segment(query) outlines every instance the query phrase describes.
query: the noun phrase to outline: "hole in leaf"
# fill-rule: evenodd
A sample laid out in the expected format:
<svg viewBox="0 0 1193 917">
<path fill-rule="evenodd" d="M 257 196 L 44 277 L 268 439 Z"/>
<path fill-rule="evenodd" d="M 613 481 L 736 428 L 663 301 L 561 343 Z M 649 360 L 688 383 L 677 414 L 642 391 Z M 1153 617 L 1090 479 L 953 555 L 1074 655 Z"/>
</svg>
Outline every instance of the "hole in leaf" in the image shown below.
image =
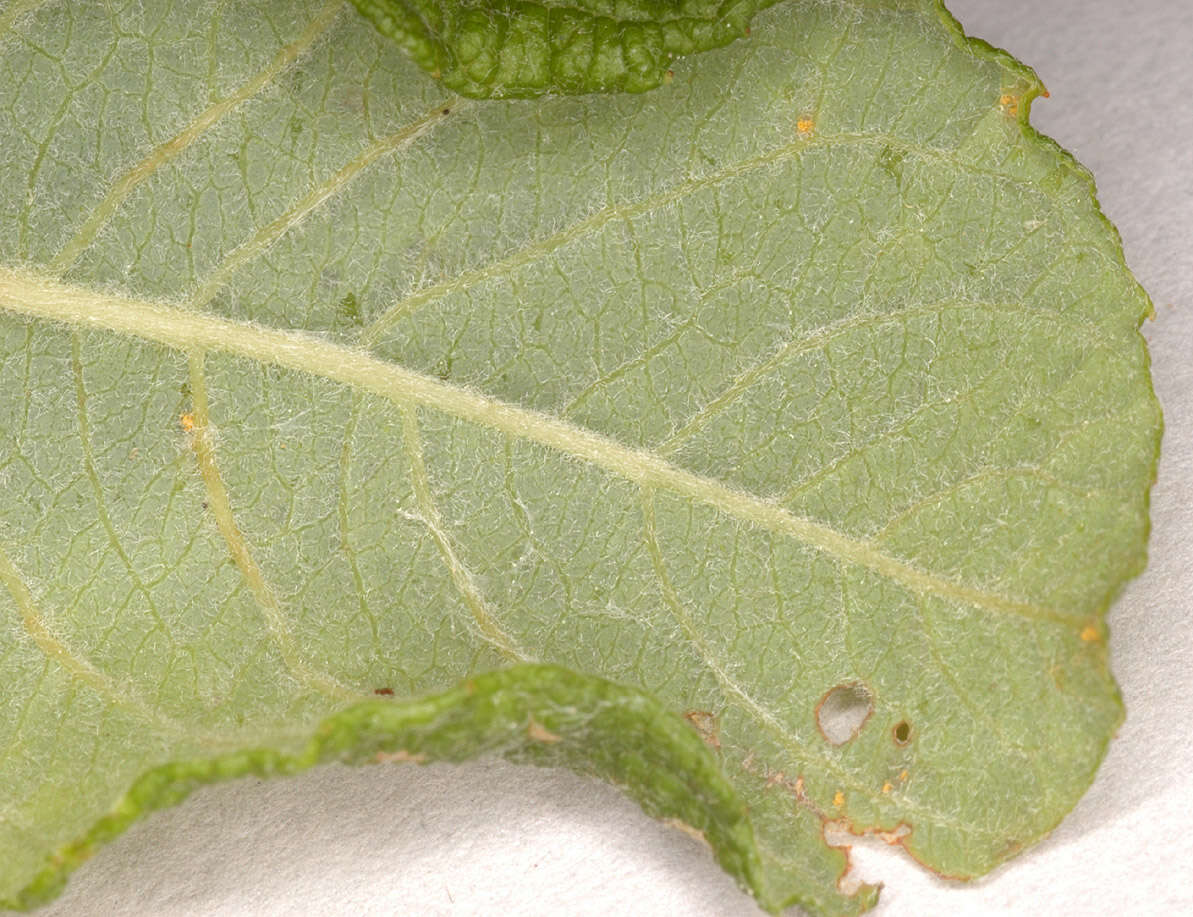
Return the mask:
<svg viewBox="0 0 1193 917">
<path fill-rule="evenodd" d="M 900 721 L 892 730 L 895 743 L 901 745 L 905 745 L 910 740 L 911 732 L 911 726 L 905 721 Z"/>
<path fill-rule="evenodd" d="M 873 711 L 872 696 L 860 682 L 835 686 L 823 696 L 816 708 L 816 720 L 820 732 L 829 743 L 835 746 L 841 745 L 856 737 Z"/>
</svg>

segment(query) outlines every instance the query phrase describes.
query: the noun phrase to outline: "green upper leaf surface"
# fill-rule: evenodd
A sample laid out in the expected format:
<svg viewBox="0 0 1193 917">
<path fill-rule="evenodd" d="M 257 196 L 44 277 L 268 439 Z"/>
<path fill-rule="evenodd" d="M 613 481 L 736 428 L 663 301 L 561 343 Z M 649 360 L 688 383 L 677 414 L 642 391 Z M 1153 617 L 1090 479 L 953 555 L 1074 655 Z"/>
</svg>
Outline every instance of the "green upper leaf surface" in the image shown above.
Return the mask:
<svg viewBox="0 0 1193 917">
<path fill-rule="evenodd" d="M 384 34 L 398 42 L 417 63 L 452 90 L 473 98 L 535 97 L 547 93 L 642 92 L 662 84 L 675 57 L 722 46 L 746 34 L 753 13 L 777 0 L 496 0 L 353 0 L 355 6 Z"/>
<path fill-rule="evenodd" d="M 359 712 L 384 687 L 402 712 L 478 673 L 546 662 L 645 691 L 698 726 L 736 802 L 707 780 L 707 812 L 748 810 L 750 825 L 710 837 L 726 865 L 768 906 L 853 914 L 873 898 L 836 889 L 844 857 L 821 837 L 826 823 L 893 832 L 914 856 L 945 875 L 980 875 L 1052 829 L 1087 787 L 1123 712 L 1109 668 L 1104 612 L 1126 579 L 1141 570 L 1160 422 L 1138 324 L 1149 309 L 1079 164 L 1025 126 L 1039 84 L 1027 68 L 963 35 L 935 2 L 788 2 L 759 15 L 748 40 L 674 64 L 675 80 L 653 93 L 474 102 L 455 95 L 341 3 L 145 3 L 12 3 L 0 10 L 0 739 L 0 903 L 64 870 L 106 812 L 138 812 L 137 778 L 182 761 L 208 775 L 316 761 L 309 742 L 321 723 L 350 721 L 362 746 L 383 726 Z M 630 786 L 652 811 L 676 817 L 668 775 L 634 771 L 643 735 L 675 750 L 652 714 L 635 713 L 619 763 L 591 768 Z M 843 692 L 870 709 L 854 735 L 822 722 Z M 533 712 L 552 696 L 511 676 Z"/>
</svg>

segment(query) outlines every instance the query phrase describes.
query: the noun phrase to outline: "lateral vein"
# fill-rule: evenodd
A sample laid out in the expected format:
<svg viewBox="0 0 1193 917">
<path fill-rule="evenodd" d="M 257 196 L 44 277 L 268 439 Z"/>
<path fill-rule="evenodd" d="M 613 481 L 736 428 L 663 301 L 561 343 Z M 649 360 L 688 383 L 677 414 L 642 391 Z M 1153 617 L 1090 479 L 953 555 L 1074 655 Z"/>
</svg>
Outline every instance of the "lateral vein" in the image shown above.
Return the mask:
<svg viewBox="0 0 1193 917">
<path fill-rule="evenodd" d="M 502 258 L 411 291 L 392 305 L 368 326 L 362 338 L 367 346 L 375 346 L 389 329 L 427 303 L 470 288 L 488 280 L 506 278 L 520 268 L 532 264 L 575 241 L 596 232 L 611 222 L 630 220 L 684 200 L 705 189 L 715 188 L 764 168 L 797 159 L 806 151 L 844 147 L 885 145 L 926 160 L 943 161 L 963 170 L 1009 184 L 1023 184 L 1022 180 L 963 162 L 948 150 L 910 144 L 904 140 L 876 132 L 830 135 L 816 135 L 787 143 L 707 173 L 687 176 L 675 184 L 639 198 L 610 203 L 549 235 L 526 243 Z"/>
<path fill-rule="evenodd" d="M 170 733 L 184 735 L 190 732 L 186 727 L 152 707 L 128 691 L 68 646 L 46 626 L 35 600 L 22 575 L 4 549 L 0 546 L 0 581 L 10 594 L 19 612 L 23 628 L 46 657 L 54 661 L 73 677 L 116 705 L 158 724 Z"/>
<path fill-rule="evenodd" d="M 441 101 L 416 121 L 391 134 L 376 141 L 284 212 L 229 252 L 222 262 L 201 282 L 189 299 L 191 309 L 200 310 L 212 300 L 229 277 L 242 266 L 256 258 L 323 204 L 351 183 L 360 173 L 377 160 L 411 143 L 446 118 L 452 107 Z M 466 101 L 460 100 L 453 106 L 458 110 Z"/>
<path fill-rule="evenodd" d="M 419 510 L 419 521 L 426 527 L 436 544 L 454 584 L 474 620 L 479 636 L 512 662 L 525 662 L 530 658 L 503 629 L 481 594 L 470 571 L 459 557 L 444 525 L 430 487 L 414 407 L 407 405 L 402 408 L 405 448 L 411 475 L 412 487 Z"/>
<path fill-rule="evenodd" d="M 55 273 L 64 273 L 92 243 L 100 231 L 134 190 L 159 169 L 182 153 L 206 131 L 228 113 L 263 89 L 300 57 L 330 26 L 343 6 L 342 0 L 329 0 L 296 40 L 281 48 L 266 67 L 240 86 L 233 94 L 211 105 L 171 138 L 155 147 L 147 156 L 119 177 L 107 194 L 82 225 L 50 263 L 50 269 Z"/>
<path fill-rule="evenodd" d="M 315 670 L 301 657 L 278 600 L 252 555 L 248 543 L 236 522 L 229 497 L 216 461 L 207 400 L 203 356 L 201 352 L 191 352 L 189 383 L 193 406 L 193 428 L 190 432 L 191 444 L 207 494 L 209 507 L 236 566 L 262 614 L 266 628 L 275 643 L 288 669 L 301 681 L 329 696 L 341 698 L 358 698 L 358 694 L 337 681 L 327 673 Z"/>
</svg>

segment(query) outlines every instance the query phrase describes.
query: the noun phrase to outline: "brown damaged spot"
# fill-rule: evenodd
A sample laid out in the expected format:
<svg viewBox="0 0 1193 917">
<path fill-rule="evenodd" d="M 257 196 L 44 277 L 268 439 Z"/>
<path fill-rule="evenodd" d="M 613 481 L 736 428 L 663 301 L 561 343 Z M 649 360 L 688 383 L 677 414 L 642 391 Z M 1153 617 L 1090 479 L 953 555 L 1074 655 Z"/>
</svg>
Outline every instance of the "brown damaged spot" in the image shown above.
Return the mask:
<svg viewBox="0 0 1193 917">
<path fill-rule="evenodd" d="M 765 765 L 758 767 L 752 751 L 742 763 L 743 769 L 752 776 L 762 780 L 766 788 L 781 786 L 793 795 L 797 804 L 802 808 L 807 809 L 823 822 L 828 817 L 808 795 L 806 791 L 805 781 L 802 775 L 797 775 L 794 779 L 790 778 L 782 771 L 773 771 Z"/>
<path fill-rule="evenodd" d="M 822 825 L 821 833 L 822 839 L 826 845 L 840 851 L 845 859 L 845 866 L 837 878 L 836 883 L 837 889 L 843 894 L 854 896 L 866 884 L 855 874 L 852 854 L 851 834 L 846 830 L 838 828 L 838 822 L 830 821 L 824 821 Z"/>
<path fill-rule="evenodd" d="M 837 889 L 844 894 L 853 896 L 865 889 L 876 887 L 852 874 L 853 866 L 851 854 L 854 839 L 873 837 L 891 847 L 899 847 L 917 864 L 939 878 L 960 881 L 972 879 L 973 875 L 945 873 L 922 859 L 910 847 L 914 826 L 902 820 L 890 825 L 876 824 L 858 828 L 845 811 L 846 796 L 840 789 L 834 793 L 833 805 L 840 811 L 824 811 L 808 793 L 804 777 L 799 775 L 792 779 L 758 761 L 754 753 L 750 752 L 742 763 L 743 770 L 764 782 L 767 787 L 781 786 L 791 793 L 797 805 L 815 815 L 820 820 L 822 840 L 826 845 L 840 851 L 845 862 L 837 880 Z M 1019 851 L 1022 845 L 1015 841 L 1007 841 L 1004 859 Z M 904 785 L 910 778 L 909 770 L 903 768 L 894 780 Z M 910 725 L 904 721 L 899 725 L 907 725 L 910 739 Z M 883 785 L 884 794 L 890 780 Z"/>
<path fill-rule="evenodd" d="M 768 789 L 781 784 L 785 784 L 786 780 L 786 775 L 781 771 L 776 771 L 771 773 L 767 776 L 764 784 Z"/>
<path fill-rule="evenodd" d="M 721 745 L 719 738 L 719 724 L 716 715 L 712 712 L 700 710 L 694 710 L 683 713 L 684 717 L 696 730 L 706 744 L 715 749 L 720 749 Z"/>
<path fill-rule="evenodd" d="M 802 775 L 796 776 L 794 780 L 787 779 L 780 771 L 767 777 L 767 786 L 780 784 L 792 794 L 798 806 L 812 813 L 821 822 L 821 837 L 825 844 L 838 850 L 842 854 L 843 864 L 836 883 L 839 891 L 848 896 L 854 896 L 872 886 L 858 878 L 851 879 L 853 865 L 851 857 L 851 846 L 847 843 L 836 843 L 829 838 L 826 832 L 827 826 L 838 823 L 834 819 L 824 812 L 807 793 L 805 781 Z M 844 802 L 843 794 L 839 791 L 836 795 Z"/>
<path fill-rule="evenodd" d="M 743 762 L 743 770 L 764 781 L 767 788 L 779 785 L 790 792 L 799 807 L 810 812 L 820 821 L 822 842 L 842 853 L 843 865 L 836 884 L 839 891 L 850 897 L 875 887 L 858 877 L 852 875 L 851 845 L 849 841 L 852 837 L 873 834 L 890 844 L 901 844 L 903 838 L 911 834 L 911 826 L 900 823 L 888 830 L 877 826 L 865 832 L 856 831 L 847 817 L 843 815 L 831 816 L 824 812 L 808 794 L 803 775 L 798 775 L 792 780 L 781 771 L 772 771 L 764 765 L 759 766 L 752 751 Z M 844 794 L 839 790 L 836 794 L 844 804 Z"/>
<path fill-rule="evenodd" d="M 809 795 L 802 774 L 790 780 L 780 771 L 773 771 L 757 765 L 752 752 L 743 763 L 744 769 L 754 776 L 764 780 L 768 788 L 779 784 L 791 792 L 797 804 L 815 815 L 820 820 L 822 840 L 828 846 L 840 851 L 844 858 L 844 865 L 837 881 L 838 890 L 851 897 L 872 886 L 852 873 L 853 865 L 851 856 L 852 839 L 873 836 L 887 845 L 901 847 L 914 860 L 943 878 L 966 878 L 947 876 L 921 862 L 906 846 L 914 828 L 910 824 L 900 821 L 891 826 L 875 825 L 858 828 L 844 812 L 830 814 L 821 809 Z M 833 806 L 842 810 L 847 802 L 844 791 L 839 790 L 834 793 Z M 908 772 L 904 769 L 897 778 L 900 782 L 908 780 Z M 891 783 L 887 782 L 883 788 L 884 794 Z"/>
<path fill-rule="evenodd" d="M 527 725 L 527 735 L 532 741 L 541 742 L 547 744 L 554 744 L 562 741 L 561 737 L 545 727 L 532 718 Z"/>
<path fill-rule="evenodd" d="M 876 829 L 871 829 L 873 835 L 888 845 L 893 846 L 900 845 L 905 837 L 911 834 L 911 827 L 904 822 L 900 822 L 893 830 L 888 831 Z"/>
<path fill-rule="evenodd" d="M 372 760 L 376 763 L 411 763 L 424 764 L 428 760 L 425 754 L 419 753 L 412 754 L 404 749 L 393 752 L 378 751 L 374 756 Z"/>
<path fill-rule="evenodd" d="M 903 846 L 904 839 L 911 835 L 912 827 L 901 821 L 890 829 L 875 826 L 859 829 L 846 817 L 841 818 L 826 820 L 822 823 L 822 837 L 827 845 L 840 850 L 846 855 L 847 867 L 837 881 L 838 890 L 845 894 L 853 895 L 865 884 L 863 880 L 854 874 L 852 860 L 850 856 L 853 838 L 875 837 L 890 846 Z"/>
<path fill-rule="evenodd" d="M 896 724 L 892 730 L 892 736 L 895 743 L 901 746 L 907 745 L 911 739 L 912 733 L 910 724 L 904 720 Z"/>
<path fill-rule="evenodd" d="M 826 841 L 831 847 L 840 845 L 829 840 L 829 836 L 839 839 L 844 836 L 841 831 L 854 838 L 874 837 L 891 846 L 898 846 L 917 864 L 938 878 L 955 881 L 967 881 L 978 877 L 973 873 L 949 873 L 943 871 L 924 860 L 911 848 L 910 843 L 914 833 L 914 826 L 901 821 L 889 829 L 876 825 L 863 828 L 859 828 L 844 816 L 834 820 L 825 820 Z M 1003 849 L 1006 859 L 1023 848 L 1022 843 L 1009 839 Z"/>
</svg>

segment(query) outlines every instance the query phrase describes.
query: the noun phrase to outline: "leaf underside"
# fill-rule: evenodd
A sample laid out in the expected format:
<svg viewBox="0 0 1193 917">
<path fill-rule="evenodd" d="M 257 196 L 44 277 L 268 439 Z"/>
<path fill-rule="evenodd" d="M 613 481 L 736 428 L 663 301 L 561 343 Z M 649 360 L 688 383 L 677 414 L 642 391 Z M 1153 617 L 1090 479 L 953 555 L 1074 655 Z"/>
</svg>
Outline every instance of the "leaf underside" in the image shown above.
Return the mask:
<svg viewBox="0 0 1193 917">
<path fill-rule="evenodd" d="M 454 95 L 363 19 L 337 2 L 71 4 L 17 0 L 0 9 L 0 781 L 0 904 L 29 907 L 52 894 L 78 862 L 132 820 L 206 780 L 294 770 L 321 761 L 497 753 L 594 772 L 627 787 L 648 811 L 701 829 L 719 861 L 769 910 L 797 903 L 816 915 L 859 913 L 875 892 L 838 890 L 845 855 L 824 842 L 826 825 L 883 833 L 943 875 L 978 876 L 1045 835 L 1087 788 L 1123 711 L 1108 665 L 1106 607 L 1142 564 L 1160 424 L 1138 325 L 1149 309 L 1080 165 L 1026 124 L 1039 82 L 1025 66 L 973 40 L 934 2 L 786 2 L 758 15 L 748 39 L 673 64 L 674 80 L 652 93 L 476 102 Z M 866 708 L 844 734 L 823 721 L 843 696 Z"/>
</svg>

